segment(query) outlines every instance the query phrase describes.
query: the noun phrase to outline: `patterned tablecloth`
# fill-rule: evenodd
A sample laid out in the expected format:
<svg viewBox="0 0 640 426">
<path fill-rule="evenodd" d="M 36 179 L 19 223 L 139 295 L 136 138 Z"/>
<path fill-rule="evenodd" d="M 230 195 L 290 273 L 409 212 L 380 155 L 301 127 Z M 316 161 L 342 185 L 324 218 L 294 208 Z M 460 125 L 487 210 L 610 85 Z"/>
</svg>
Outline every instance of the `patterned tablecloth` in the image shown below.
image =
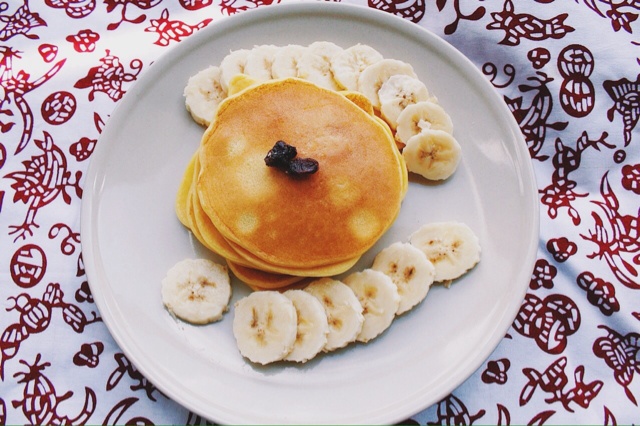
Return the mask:
<svg viewBox="0 0 640 426">
<path fill-rule="evenodd" d="M 640 136 L 636 128 L 640 111 L 640 20 L 640 2 L 631 0 L 368 0 L 342 1 L 394 13 L 437 34 L 467 55 L 506 101 L 524 134 L 537 177 L 541 214 L 539 248 L 528 291 L 517 318 L 499 346 L 472 376 L 443 400 L 406 420 L 415 424 L 627 424 L 640 422 L 640 168 Z M 152 61 L 193 33 L 228 16 L 278 2 L 267 0 L 0 0 L 0 348 L 0 424 L 47 423 L 112 423 L 197 424 L 205 421 L 167 398 L 128 361 L 108 332 L 95 305 L 84 272 L 80 238 L 80 210 L 84 176 L 92 153 L 113 109 Z"/>
</svg>

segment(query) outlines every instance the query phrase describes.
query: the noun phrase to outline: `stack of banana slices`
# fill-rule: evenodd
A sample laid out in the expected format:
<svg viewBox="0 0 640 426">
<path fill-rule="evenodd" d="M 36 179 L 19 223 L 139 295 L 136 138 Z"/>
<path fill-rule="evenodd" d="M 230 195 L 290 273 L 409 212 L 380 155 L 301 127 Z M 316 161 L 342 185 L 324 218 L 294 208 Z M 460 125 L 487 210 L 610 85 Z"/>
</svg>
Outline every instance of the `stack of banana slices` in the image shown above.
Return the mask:
<svg viewBox="0 0 640 426">
<path fill-rule="evenodd" d="M 461 147 L 453 135 L 453 127 L 450 117 L 418 77 L 410 64 L 399 60 L 386 58 L 374 48 L 365 44 L 356 44 L 345 49 L 329 41 L 319 41 L 306 46 L 292 44 L 284 46 L 259 45 L 249 49 L 234 50 L 224 57 L 220 64 L 211 66 L 190 78 L 185 88 L 186 107 L 195 121 L 204 126 L 208 126 L 218 106 L 229 94 L 230 81 L 239 75 L 246 75 L 257 81 L 265 81 L 293 77 L 300 78 L 330 90 L 348 92 L 355 102 L 359 102 L 385 121 L 392 131 L 399 149 L 402 153 L 409 172 L 418 174 L 429 180 L 444 180 L 451 176 L 458 166 L 461 154 Z"/>
<path fill-rule="evenodd" d="M 235 303 L 233 330 L 240 353 L 253 363 L 267 364 L 279 361 L 306 362 L 322 352 L 331 352 L 354 342 L 366 343 L 379 336 L 389 328 L 394 318 L 409 311 L 423 301 L 434 281 L 448 283 L 464 274 L 478 263 L 481 251 L 478 239 L 468 226 L 459 222 L 438 222 L 423 226 L 411 236 L 409 242 L 397 242 L 379 252 L 370 268 L 349 275 L 342 279 L 324 278 L 315 280 L 302 289 L 290 289 L 283 292 L 273 291 L 254 292 Z"/>
</svg>

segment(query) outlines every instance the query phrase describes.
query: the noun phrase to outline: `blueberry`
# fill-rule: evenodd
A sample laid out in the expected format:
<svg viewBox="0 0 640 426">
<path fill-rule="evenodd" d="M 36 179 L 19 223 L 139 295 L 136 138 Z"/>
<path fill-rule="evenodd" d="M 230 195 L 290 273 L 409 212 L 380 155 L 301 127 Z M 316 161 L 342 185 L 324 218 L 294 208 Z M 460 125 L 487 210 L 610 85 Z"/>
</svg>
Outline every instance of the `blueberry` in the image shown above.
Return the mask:
<svg viewBox="0 0 640 426">
<path fill-rule="evenodd" d="M 318 171 L 319 165 L 318 161 L 314 159 L 310 158 L 295 158 L 289 162 L 288 170 L 287 168 L 286 173 L 288 174 L 298 176 L 312 174 Z"/>
<path fill-rule="evenodd" d="M 292 146 L 281 140 L 276 142 L 272 149 L 268 153 L 264 160 L 267 166 L 280 168 L 286 170 L 290 161 L 296 157 L 297 153 L 296 148 Z"/>
</svg>

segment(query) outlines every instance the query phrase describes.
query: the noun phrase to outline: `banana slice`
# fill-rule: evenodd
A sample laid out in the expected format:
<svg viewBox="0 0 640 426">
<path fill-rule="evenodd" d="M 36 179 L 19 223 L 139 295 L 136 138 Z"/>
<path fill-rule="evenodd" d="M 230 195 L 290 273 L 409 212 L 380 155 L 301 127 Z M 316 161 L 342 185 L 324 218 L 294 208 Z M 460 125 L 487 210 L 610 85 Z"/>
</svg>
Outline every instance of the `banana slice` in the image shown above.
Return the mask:
<svg viewBox="0 0 640 426">
<path fill-rule="evenodd" d="M 272 65 L 275 55 L 278 51 L 279 47 L 272 45 L 260 45 L 252 48 L 247 57 L 243 72 L 253 78 L 259 81 L 266 81 L 272 79 Z"/>
<path fill-rule="evenodd" d="M 298 63 L 303 55 L 308 50 L 305 46 L 291 44 L 280 48 L 274 55 L 271 67 L 271 73 L 272 77 L 277 79 L 281 78 L 296 77 L 298 76 Z"/>
<path fill-rule="evenodd" d="M 350 343 L 355 341 L 361 330 L 364 322 L 363 309 L 354 293 L 347 285 L 340 281 L 329 278 L 322 278 L 309 284 L 304 290 L 317 298 L 322 304 L 325 310 L 329 326 L 329 331 L 323 351 L 328 352 L 345 346 Z"/>
<path fill-rule="evenodd" d="M 326 60 L 331 61 L 332 58 L 343 51 L 344 49 L 336 44 L 332 42 L 328 41 L 317 41 L 308 45 L 308 49 L 314 53 L 320 55 Z"/>
<path fill-rule="evenodd" d="M 335 79 L 342 89 L 349 90 L 358 90 L 358 79 L 362 71 L 369 66 L 384 59 L 382 55 L 371 46 L 363 44 L 356 44 L 338 53 L 331 57 L 331 69 Z"/>
<path fill-rule="evenodd" d="M 200 71 L 193 76 L 189 78 L 184 90 L 185 102 L 186 108 L 196 123 L 208 126 L 220 102 L 227 97 L 227 93 L 220 81 L 221 73 L 220 68 L 216 66 L 211 66 Z"/>
<path fill-rule="evenodd" d="M 297 64 L 298 77 L 311 82 L 321 87 L 332 90 L 339 90 L 340 88 L 333 75 L 330 61 L 320 55 L 308 49 L 301 57 Z"/>
<path fill-rule="evenodd" d="M 431 100 L 425 100 L 409 105 L 400 113 L 397 119 L 396 138 L 404 144 L 412 137 L 425 130 L 441 130 L 451 134 L 453 133 L 453 124 L 451 119 L 447 112 L 438 104 Z"/>
<path fill-rule="evenodd" d="M 243 73 L 250 50 L 246 49 L 238 49 L 231 52 L 224 57 L 219 66 L 221 71 L 220 82 L 224 90 L 228 90 L 231 79 L 235 76 Z"/>
<path fill-rule="evenodd" d="M 425 84 L 418 79 L 407 75 L 400 74 L 398 75 L 393 75 L 383 83 L 378 92 L 378 96 L 380 101 L 380 110 L 382 118 L 387 122 L 392 129 L 396 128 L 398 117 L 407 106 L 421 101 L 425 101 L 429 99 L 429 92 Z"/>
<path fill-rule="evenodd" d="M 400 298 L 397 287 L 393 282 L 390 277 L 379 271 L 371 269 L 366 269 L 362 271 L 354 273 L 346 277 L 343 282 L 353 291 L 363 308 L 364 323 L 361 330 L 356 339 L 357 341 L 365 343 L 376 337 L 386 330 L 391 324 L 395 316 L 400 304 Z"/>
<path fill-rule="evenodd" d="M 306 362 L 322 351 L 327 341 L 327 336 L 329 332 L 329 327 L 327 317 L 323 306 L 318 299 L 303 290 L 297 289 L 285 291 L 283 294 L 291 300 L 296 310 L 297 318 L 297 334 L 293 348 L 289 354 L 284 357 L 285 361 Z"/>
<path fill-rule="evenodd" d="M 479 240 L 470 227 L 463 223 L 452 221 L 450 222 L 439 222 L 424 225 L 410 236 L 410 243 L 422 251 L 435 267 L 435 281 L 450 284 L 450 281 L 456 279 L 475 266 L 480 261 L 481 248 Z"/>
<path fill-rule="evenodd" d="M 425 130 L 420 133 L 410 138 L 407 142 L 402 152 L 408 171 L 414 173 L 419 174 L 429 180 L 444 180 L 451 176 L 457 168 L 461 157 L 461 147 L 455 138 L 450 134 L 441 130 Z"/>
<path fill-rule="evenodd" d="M 234 307 L 233 333 L 241 354 L 254 363 L 265 364 L 281 360 L 290 353 L 295 344 L 297 332 L 297 315 L 293 302 L 287 297 L 276 291 L 256 291 L 237 301 Z"/>
<path fill-rule="evenodd" d="M 381 272 L 390 277 L 392 281 L 397 287 L 400 300 L 396 315 L 400 315 L 410 310 L 424 300 L 435 278 L 435 267 L 420 250 L 408 243 L 396 242 L 381 251 L 375 258 L 371 269 Z"/>
<path fill-rule="evenodd" d="M 185 321 L 195 324 L 206 324 L 220 320 L 227 310 L 231 294 L 230 278 L 226 267 L 206 259 L 186 259 L 177 263 L 169 269 L 161 284 L 162 300 L 167 309 L 177 317 Z"/>
<path fill-rule="evenodd" d="M 405 62 L 393 59 L 384 59 L 369 66 L 362 71 L 358 78 L 358 90 L 370 99 L 374 108 L 379 109 L 381 105 L 378 93 L 384 83 L 393 75 L 406 75 L 415 78 L 417 78 L 412 66 Z"/>
</svg>

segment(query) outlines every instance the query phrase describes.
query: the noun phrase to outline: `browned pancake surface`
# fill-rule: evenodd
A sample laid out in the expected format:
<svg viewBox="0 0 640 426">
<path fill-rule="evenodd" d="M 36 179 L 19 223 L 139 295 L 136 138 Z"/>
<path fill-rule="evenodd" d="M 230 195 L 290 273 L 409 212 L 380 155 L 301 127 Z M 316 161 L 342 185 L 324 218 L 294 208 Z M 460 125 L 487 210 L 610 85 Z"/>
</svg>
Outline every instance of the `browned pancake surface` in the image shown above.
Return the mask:
<svg viewBox="0 0 640 426">
<path fill-rule="evenodd" d="M 203 208 L 215 226 L 226 238 L 272 264 L 306 268 L 336 263 L 359 256 L 371 246 L 391 224 L 397 215 L 404 190 L 400 163 L 393 141 L 385 129 L 368 114 L 341 95 L 299 80 L 290 79 L 262 84 L 227 100 L 222 104 L 214 121 L 204 135 L 200 152 L 201 171 L 196 186 Z M 319 161 L 319 172 L 306 177 L 297 178 L 265 165 L 264 157 L 279 139 L 297 147 L 299 157 L 310 157 Z"/>
</svg>

